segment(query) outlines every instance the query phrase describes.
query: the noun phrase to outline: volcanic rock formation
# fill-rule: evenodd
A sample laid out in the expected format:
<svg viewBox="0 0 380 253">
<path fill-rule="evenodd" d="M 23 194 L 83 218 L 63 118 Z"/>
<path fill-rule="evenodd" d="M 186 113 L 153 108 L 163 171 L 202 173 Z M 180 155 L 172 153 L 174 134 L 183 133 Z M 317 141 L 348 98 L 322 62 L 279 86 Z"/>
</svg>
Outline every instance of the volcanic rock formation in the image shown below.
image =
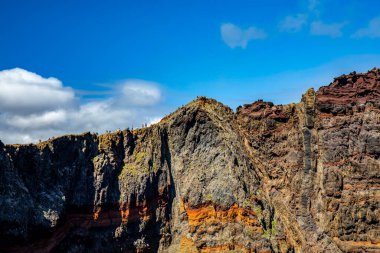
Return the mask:
<svg viewBox="0 0 380 253">
<path fill-rule="evenodd" d="M 146 128 L 97 135 L 89 133 L 64 136 L 33 145 L 5 145 L 0 142 L 0 252 L 313 252 L 380 252 L 380 69 L 374 69 L 365 74 L 353 73 L 336 78 L 333 83 L 314 92 L 312 88 L 304 94 L 300 103 L 284 105 L 261 101 L 238 107 L 236 112 L 212 99 L 201 97 L 166 117 L 159 123 Z"/>
</svg>

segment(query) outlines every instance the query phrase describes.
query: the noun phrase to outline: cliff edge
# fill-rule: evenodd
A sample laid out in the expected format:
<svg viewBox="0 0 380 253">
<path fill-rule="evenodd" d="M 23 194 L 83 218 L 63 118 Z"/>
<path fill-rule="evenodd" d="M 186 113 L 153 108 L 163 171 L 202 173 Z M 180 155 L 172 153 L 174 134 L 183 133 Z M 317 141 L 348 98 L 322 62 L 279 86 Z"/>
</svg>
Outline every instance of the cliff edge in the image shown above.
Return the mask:
<svg viewBox="0 0 380 253">
<path fill-rule="evenodd" d="M 299 103 L 279 106 L 262 100 L 236 108 L 236 113 L 216 100 L 200 97 L 151 126 L 133 131 L 127 130 L 99 135 L 89 133 L 63 136 L 34 145 L 5 145 L 0 142 L 0 252 L 285 252 L 380 252 L 380 69 L 374 69 L 364 74 L 353 73 L 336 78 L 330 85 L 306 92 Z"/>
</svg>

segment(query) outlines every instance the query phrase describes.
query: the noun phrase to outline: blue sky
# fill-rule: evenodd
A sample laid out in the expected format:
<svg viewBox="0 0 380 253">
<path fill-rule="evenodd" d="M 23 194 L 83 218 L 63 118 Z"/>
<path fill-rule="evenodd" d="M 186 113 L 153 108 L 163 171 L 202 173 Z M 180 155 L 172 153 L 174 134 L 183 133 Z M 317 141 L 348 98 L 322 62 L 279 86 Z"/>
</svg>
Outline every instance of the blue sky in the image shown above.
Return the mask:
<svg viewBox="0 0 380 253">
<path fill-rule="evenodd" d="M 35 106 L 39 108 L 49 104 L 31 100 L 15 112 L 14 106 L 0 102 L 3 117 L 10 124 L 0 127 L 0 140 L 15 135 L 5 142 L 27 142 L 68 131 L 79 132 L 86 129 L 100 131 L 139 124 L 156 119 L 201 95 L 212 97 L 232 107 L 262 99 L 280 103 L 299 102 L 302 93 L 309 88 L 328 84 L 334 76 L 353 71 L 363 71 L 380 66 L 380 2 L 371 0 L 354 1 L 322 0 L 276 1 L 95 1 L 31 1 L 1 0 L 0 5 L 0 71 L 18 69 L 26 72 L 5 72 L 12 76 L 12 82 L 3 78 L 3 85 L 10 93 L 3 92 L 3 96 L 12 97 L 16 100 L 27 100 L 30 93 L 27 88 L 21 88 L 23 96 L 15 95 L 16 91 L 8 88 L 20 83 L 20 76 L 42 82 L 42 88 L 52 84 L 46 81 L 49 76 L 57 79 L 59 88 L 65 91 L 70 90 L 70 100 L 62 100 L 60 107 L 47 106 L 45 110 L 29 111 Z M 122 107 L 129 112 L 118 116 L 130 115 L 131 120 L 123 120 L 113 125 L 94 122 L 64 129 L 42 128 L 59 123 L 49 121 L 51 113 L 60 110 L 78 111 L 86 107 L 94 112 L 105 102 L 113 104 L 104 111 Z M 137 96 L 143 97 L 147 103 L 132 103 Z M 42 129 L 32 130 L 33 120 L 40 123 Z M 125 89 L 134 90 L 127 97 L 119 96 Z M 17 124 L 10 118 L 16 116 L 24 123 Z M 38 122 L 39 116 L 47 121 Z M 40 95 L 40 100 L 49 100 Z M 37 80 L 34 74 L 42 78 Z M 32 131 L 41 132 L 33 135 Z"/>
</svg>

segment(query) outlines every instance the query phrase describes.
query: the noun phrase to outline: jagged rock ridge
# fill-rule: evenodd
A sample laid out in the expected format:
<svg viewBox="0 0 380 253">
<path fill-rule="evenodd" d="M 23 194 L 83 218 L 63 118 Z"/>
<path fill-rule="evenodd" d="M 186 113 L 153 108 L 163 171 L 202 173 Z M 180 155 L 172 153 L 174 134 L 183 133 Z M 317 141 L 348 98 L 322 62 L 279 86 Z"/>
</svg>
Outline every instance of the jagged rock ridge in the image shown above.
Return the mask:
<svg viewBox="0 0 380 253">
<path fill-rule="evenodd" d="M 0 141 L 0 252 L 258 252 L 380 252 L 379 208 L 380 204 L 380 69 L 374 69 L 365 74 L 352 73 L 335 79 L 333 83 L 316 91 L 309 89 L 298 104 L 280 105 L 262 101 L 239 107 L 236 112 L 214 100 L 201 97 L 166 117 L 159 123 L 147 128 L 97 135 L 87 133 L 80 135 L 68 135 L 34 145 L 3 145 Z"/>
</svg>

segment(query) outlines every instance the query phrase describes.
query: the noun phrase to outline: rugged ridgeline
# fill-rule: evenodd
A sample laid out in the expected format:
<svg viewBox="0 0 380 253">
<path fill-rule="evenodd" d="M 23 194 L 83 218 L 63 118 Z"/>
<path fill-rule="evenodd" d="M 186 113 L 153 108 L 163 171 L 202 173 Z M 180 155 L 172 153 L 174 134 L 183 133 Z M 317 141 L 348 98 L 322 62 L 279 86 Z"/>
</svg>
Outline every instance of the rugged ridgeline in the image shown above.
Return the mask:
<svg viewBox="0 0 380 253">
<path fill-rule="evenodd" d="M 310 88 L 298 104 L 278 105 L 261 101 L 239 107 L 236 112 L 211 99 L 199 98 L 148 128 L 98 135 L 87 133 L 80 135 L 68 135 L 34 145 L 0 145 L 0 252 L 259 252 L 380 252 L 380 69 L 374 69 L 365 74 L 352 73 L 335 79 L 329 86 L 322 87 L 316 93 Z"/>
</svg>

